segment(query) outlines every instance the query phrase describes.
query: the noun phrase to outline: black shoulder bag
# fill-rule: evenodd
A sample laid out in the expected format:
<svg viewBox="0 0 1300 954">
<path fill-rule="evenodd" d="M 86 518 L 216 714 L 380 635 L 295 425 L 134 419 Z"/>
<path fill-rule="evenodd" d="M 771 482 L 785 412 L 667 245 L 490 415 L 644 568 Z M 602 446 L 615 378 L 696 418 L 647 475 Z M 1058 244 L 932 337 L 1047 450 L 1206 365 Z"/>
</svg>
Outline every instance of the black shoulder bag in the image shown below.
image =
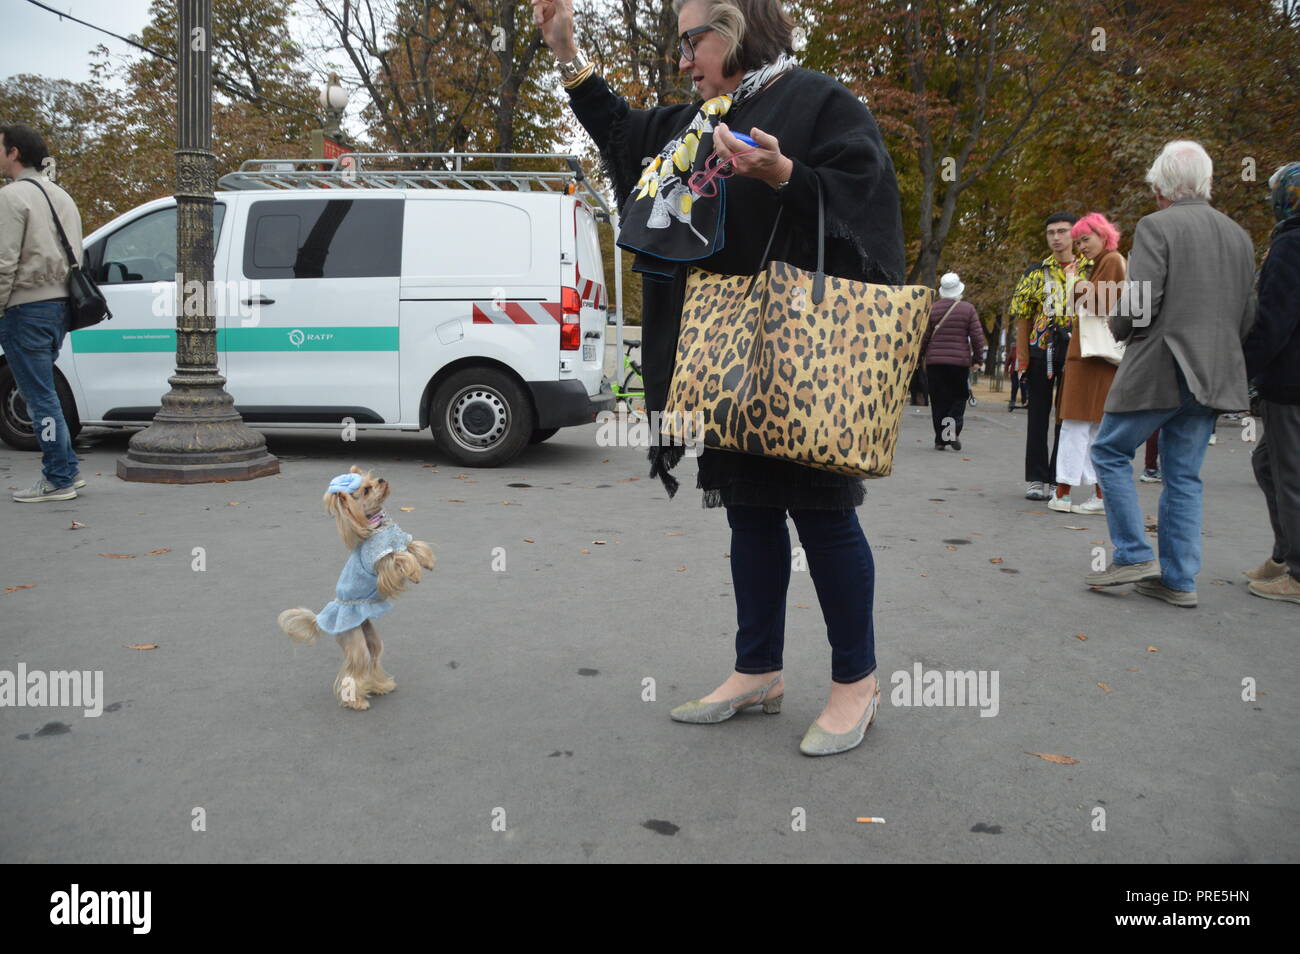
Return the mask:
<svg viewBox="0 0 1300 954">
<path fill-rule="evenodd" d="M 30 182 L 38 188 L 46 199 L 56 228 L 70 266 L 67 282 L 69 296 L 69 331 L 76 331 L 96 324 L 112 317 L 105 298 L 93 280 L 80 267 L 48 194 L 34 179 L 19 179 Z"/>
</svg>

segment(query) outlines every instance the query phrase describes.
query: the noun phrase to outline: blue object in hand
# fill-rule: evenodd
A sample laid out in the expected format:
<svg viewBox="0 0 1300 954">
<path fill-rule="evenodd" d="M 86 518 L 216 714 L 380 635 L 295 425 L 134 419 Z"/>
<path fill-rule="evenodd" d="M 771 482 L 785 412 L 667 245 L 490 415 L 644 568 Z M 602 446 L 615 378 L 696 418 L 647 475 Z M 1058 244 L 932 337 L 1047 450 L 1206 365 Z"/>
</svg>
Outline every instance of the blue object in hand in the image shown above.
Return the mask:
<svg viewBox="0 0 1300 954">
<path fill-rule="evenodd" d="M 756 148 L 758 145 L 754 139 L 745 134 L 733 131 L 731 134 L 737 139 L 748 146 Z"/>
</svg>

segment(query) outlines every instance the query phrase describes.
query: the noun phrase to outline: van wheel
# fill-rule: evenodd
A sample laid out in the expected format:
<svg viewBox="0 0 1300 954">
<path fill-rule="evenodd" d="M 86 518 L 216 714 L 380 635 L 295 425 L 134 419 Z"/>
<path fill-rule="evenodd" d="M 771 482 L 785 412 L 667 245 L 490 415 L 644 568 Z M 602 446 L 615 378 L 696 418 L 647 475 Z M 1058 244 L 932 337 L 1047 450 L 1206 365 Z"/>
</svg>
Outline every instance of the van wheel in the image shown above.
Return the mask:
<svg viewBox="0 0 1300 954">
<path fill-rule="evenodd" d="M 0 367 L 0 440 L 17 450 L 40 451 L 41 447 L 33 431 L 28 411 L 9 366 Z M 71 438 L 75 440 L 81 429 L 74 402 L 69 388 L 61 376 L 56 373 L 55 377 L 56 389 Z"/>
<path fill-rule="evenodd" d="M 466 368 L 452 374 L 438 389 L 432 401 L 430 420 L 437 446 L 459 464 L 477 467 L 500 466 L 515 457 L 527 445 L 534 430 L 535 416 L 531 401 L 524 388 L 511 376 L 493 368 Z"/>
<path fill-rule="evenodd" d="M 534 430 L 529 440 L 529 444 L 538 444 L 547 440 L 558 432 L 559 428 L 543 428 Z"/>
</svg>

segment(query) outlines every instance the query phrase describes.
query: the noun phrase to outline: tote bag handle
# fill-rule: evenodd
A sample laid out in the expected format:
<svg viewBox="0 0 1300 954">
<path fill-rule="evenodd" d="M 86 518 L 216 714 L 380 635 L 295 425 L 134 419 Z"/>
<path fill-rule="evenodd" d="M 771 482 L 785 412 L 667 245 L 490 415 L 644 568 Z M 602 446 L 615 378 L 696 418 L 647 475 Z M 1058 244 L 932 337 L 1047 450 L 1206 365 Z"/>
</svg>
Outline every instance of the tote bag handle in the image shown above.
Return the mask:
<svg viewBox="0 0 1300 954">
<path fill-rule="evenodd" d="M 818 203 L 817 263 L 812 290 L 812 301 L 814 305 L 820 305 L 824 297 L 825 281 L 824 258 L 824 198 L 820 180 L 814 173 L 813 177 L 817 187 Z M 746 291 L 747 298 L 753 291 L 758 275 L 766 269 L 772 246 L 784 207 L 780 207 L 778 211 L 758 268 L 752 278 Z"/>
</svg>

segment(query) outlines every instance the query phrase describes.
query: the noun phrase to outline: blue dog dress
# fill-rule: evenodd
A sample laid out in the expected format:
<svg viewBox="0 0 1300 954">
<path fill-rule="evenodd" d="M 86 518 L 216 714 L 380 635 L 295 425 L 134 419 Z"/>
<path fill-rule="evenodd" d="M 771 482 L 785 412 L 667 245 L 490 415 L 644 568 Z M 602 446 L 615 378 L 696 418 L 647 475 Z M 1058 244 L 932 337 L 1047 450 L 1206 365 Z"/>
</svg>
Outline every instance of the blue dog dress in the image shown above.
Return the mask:
<svg viewBox="0 0 1300 954">
<path fill-rule="evenodd" d="M 374 564 L 384 556 L 397 551 L 406 551 L 413 538 L 394 524 L 385 522 L 369 537 L 353 550 L 344 566 L 336 587 L 336 599 L 327 604 L 317 616 L 316 625 L 321 631 L 336 635 L 358 627 L 366 620 L 377 618 L 393 608 L 393 602 L 381 599 L 378 590 L 378 579 Z"/>
</svg>

